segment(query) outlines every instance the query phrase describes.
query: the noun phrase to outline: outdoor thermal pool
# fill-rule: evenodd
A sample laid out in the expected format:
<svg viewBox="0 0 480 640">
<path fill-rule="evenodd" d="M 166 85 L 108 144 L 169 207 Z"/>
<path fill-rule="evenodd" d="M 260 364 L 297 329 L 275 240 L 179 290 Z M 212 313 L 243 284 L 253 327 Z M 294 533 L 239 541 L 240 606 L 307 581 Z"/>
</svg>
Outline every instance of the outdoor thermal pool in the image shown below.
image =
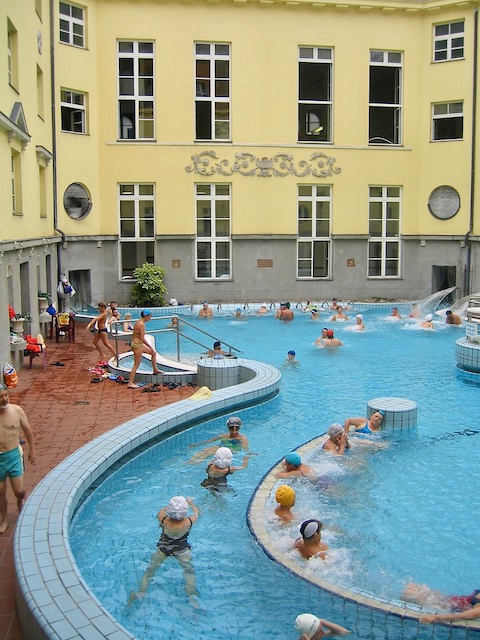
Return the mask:
<svg viewBox="0 0 480 640">
<path fill-rule="evenodd" d="M 263 638 L 296 637 L 292 622 L 297 614 L 307 610 L 352 629 L 354 638 L 467 638 L 465 630 L 429 627 L 372 611 L 322 592 L 270 560 L 253 538 L 245 522 L 249 500 L 265 473 L 290 450 L 326 431 L 329 425 L 352 415 L 365 415 L 368 399 L 389 396 L 409 398 L 418 403 L 418 428 L 411 432 L 386 432 L 377 438 L 388 448 L 355 447 L 344 460 L 334 460 L 319 452 L 308 460 L 327 481 L 313 488 L 300 479 L 296 509 L 299 519 L 296 528 L 278 530 L 278 548 L 288 552 L 303 518 L 318 517 L 325 522 L 325 538 L 333 550 L 328 563 L 310 562 L 307 570 L 321 572 L 326 580 L 396 603 L 406 581 L 424 582 L 447 593 L 468 593 L 479 585 L 474 536 L 479 524 L 479 499 L 469 486 L 480 459 L 478 416 L 480 405 L 478 387 L 460 377 L 454 361 L 455 339 L 463 335 L 465 329 L 438 324 L 433 332 L 421 331 L 415 324 L 389 320 L 390 308 L 364 312 L 365 334 L 351 331 L 352 323 L 329 323 L 325 318 L 315 321 L 297 311 L 293 323 L 283 323 L 270 316 L 239 319 L 224 315 L 210 321 L 187 318 L 217 337 L 241 349 L 243 356 L 280 367 L 283 377 L 280 396 L 269 402 L 240 412 L 253 453 L 248 467 L 229 478 L 231 492 L 214 496 L 199 484 L 205 476 L 204 464 L 186 464 L 197 449 L 188 446 L 223 432 L 226 415 L 183 432 L 155 446 L 111 475 L 79 508 L 72 526 L 72 548 L 85 581 L 113 616 L 141 640 L 176 637 Z M 192 496 L 203 513 L 190 534 L 201 609 L 194 610 L 184 594 L 182 572 L 172 558 L 158 570 L 145 599 L 127 607 L 128 594 L 137 588 L 159 536 L 156 514 L 172 495 Z M 312 346 L 323 326 L 333 327 L 345 346 L 332 353 Z M 156 349 L 169 356 L 171 335 L 160 334 Z M 296 350 L 299 365 L 284 364 L 289 349 Z M 271 527 L 276 527 L 268 507 L 265 516 Z M 236 454 L 234 464 L 241 463 L 242 454 Z"/>
</svg>

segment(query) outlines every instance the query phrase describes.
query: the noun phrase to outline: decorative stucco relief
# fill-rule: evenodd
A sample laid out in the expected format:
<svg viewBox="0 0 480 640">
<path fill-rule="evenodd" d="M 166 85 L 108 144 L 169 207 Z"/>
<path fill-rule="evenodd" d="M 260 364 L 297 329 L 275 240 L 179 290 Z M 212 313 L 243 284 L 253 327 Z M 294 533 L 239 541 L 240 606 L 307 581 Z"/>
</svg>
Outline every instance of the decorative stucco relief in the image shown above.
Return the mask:
<svg viewBox="0 0 480 640">
<path fill-rule="evenodd" d="M 277 154 L 270 158 L 266 157 L 257 157 L 250 153 L 235 153 L 235 160 L 232 165 L 227 159 L 219 159 L 215 151 L 203 151 L 192 156 L 192 164 L 184 168 L 188 172 L 193 172 L 198 175 L 209 176 L 216 174 L 227 176 L 238 174 L 248 177 L 285 177 L 291 175 L 298 177 L 313 176 L 319 178 L 325 178 L 341 172 L 341 168 L 334 166 L 336 159 L 321 152 L 312 153 L 309 160 L 301 160 L 296 163 L 292 155 L 283 153 Z"/>
</svg>

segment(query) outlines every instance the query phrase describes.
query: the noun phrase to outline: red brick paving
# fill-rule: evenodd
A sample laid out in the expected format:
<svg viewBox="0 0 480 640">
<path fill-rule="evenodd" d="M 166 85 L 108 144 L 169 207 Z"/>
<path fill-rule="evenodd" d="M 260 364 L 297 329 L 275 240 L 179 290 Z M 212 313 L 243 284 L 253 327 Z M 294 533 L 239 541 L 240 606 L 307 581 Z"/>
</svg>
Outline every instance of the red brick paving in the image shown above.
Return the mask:
<svg viewBox="0 0 480 640">
<path fill-rule="evenodd" d="M 182 387 L 172 390 L 160 386 L 161 392 L 152 394 L 129 389 L 124 385 L 108 380 L 95 384 L 90 383 L 95 375 L 87 370 L 98 361 L 98 352 L 91 346 L 92 334 L 80 326 L 76 333 L 76 341 L 70 344 L 67 338 L 62 338 L 60 343 L 47 339 L 47 367 L 44 371 L 41 358 L 34 360 L 32 370 L 28 368 L 28 357 L 19 373 L 19 385 L 10 392 L 11 401 L 23 407 L 35 432 L 36 446 L 36 462 L 32 466 L 26 458 L 25 484 L 28 492 L 53 468 L 74 451 L 94 438 L 128 420 L 149 411 L 189 397 L 195 390 L 190 387 Z M 14 588 L 13 541 L 14 526 L 17 520 L 16 502 L 9 486 L 8 496 L 10 528 L 0 536 L 0 640 L 21 640 L 22 636 L 15 609 Z M 53 366 L 53 362 L 62 362 L 64 367 Z"/>
</svg>

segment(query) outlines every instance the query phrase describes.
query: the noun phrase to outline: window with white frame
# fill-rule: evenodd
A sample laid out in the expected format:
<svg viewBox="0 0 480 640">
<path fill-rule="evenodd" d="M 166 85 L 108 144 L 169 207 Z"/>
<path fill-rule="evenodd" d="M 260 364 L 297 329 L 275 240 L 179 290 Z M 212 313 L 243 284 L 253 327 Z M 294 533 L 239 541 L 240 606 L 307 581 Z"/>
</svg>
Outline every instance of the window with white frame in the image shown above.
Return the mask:
<svg viewBox="0 0 480 640">
<path fill-rule="evenodd" d="M 64 2 L 59 2 L 59 36 L 60 42 L 82 48 L 85 48 L 85 16 L 84 9 L 80 6 Z"/>
<path fill-rule="evenodd" d="M 44 96 L 44 77 L 42 69 L 37 65 L 37 75 L 36 73 L 37 81 L 37 112 L 38 114 L 43 120 L 44 116 L 44 105 L 45 101 Z"/>
<path fill-rule="evenodd" d="M 154 263 L 155 253 L 155 188 L 153 184 L 128 183 L 130 184 L 119 184 L 119 224 L 120 228 L 119 243 L 120 274 L 121 278 L 132 278 L 134 270 L 146 262 Z"/>
<path fill-rule="evenodd" d="M 137 140 L 151 140 L 155 137 L 154 120 L 154 43 L 150 41 L 118 41 L 118 73 L 119 139 L 124 140 L 132 139 Z"/>
<path fill-rule="evenodd" d="M 195 43 L 195 139 L 200 140 L 229 140 L 231 136 L 230 129 L 230 45 L 215 43 Z"/>
<path fill-rule="evenodd" d="M 196 277 L 200 279 L 225 279 L 231 277 L 231 189 L 229 184 L 196 184 L 195 189 L 196 211 Z"/>
<path fill-rule="evenodd" d="M 11 149 L 11 178 L 12 200 L 12 208 L 13 214 L 22 215 L 22 166 L 21 162 L 22 160 L 21 153 L 15 149 Z"/>
<path fill-rule="evenodd" d="M 402 91 L 402 72 L 403 56 L 401 52 L 379 51 L 370 51 L 369 98 L 369 144 L 392 144 L 396 145 L 401 144 Z"/>
<path fill-rule="evenodd" d="M 463 124 L 464 120 L 463 111 L 463 102 L 457 102 L 432 104 L 432 140 L 436 141 L 451 140 L 456 140 L 463 139 Z"/>
<path fill-rule="evenodd" d="M 464 58 L 464 21 L 462 20 L 457 22 L 434 25 L 433 52 L 433 58 L 435 62 L 455 60 Z"/>
<path fill-rule="evenodd" d="M 400 262 L 400 224 L 401 202 L 401 186 L 370 186 L 369 191 L 369 230 L 368 253 L 368 277 L 400 277 Z"/>
<path fill-rule="evenodd" d="M 298 140 L 314 142 L 332 142 L 332 123 L 333 95 L 332 85 L 333 75 L 333 49 L 317 47 L 299 47 L 299 58 L 298 131 Z"/>
<path fill-rule="evenodd" d="M 8 80 L 10 85 L 18 89 L 18 33 L 11 21 L 7 19 L 7 58 Z"/>
<path fill-rule="evenodd" d="M 61 130 L 65 132 L 86 134 L 86 94 L 68 89 L 61 89 Z"/>
<path fill-rule="evenodd" d="M 330 278 L 331 228 L 332 192 L 331 185 L 298 185 L 298 228 L 297 251 L 297 278 Z"/>
<path fill-rule="evenodd" d="M 47 191 L 46 172 L 46 168 L 41 164 L 38 165 L 39 173 L 39 213 L 41 218 L 47 218 Z"/>
</svg>

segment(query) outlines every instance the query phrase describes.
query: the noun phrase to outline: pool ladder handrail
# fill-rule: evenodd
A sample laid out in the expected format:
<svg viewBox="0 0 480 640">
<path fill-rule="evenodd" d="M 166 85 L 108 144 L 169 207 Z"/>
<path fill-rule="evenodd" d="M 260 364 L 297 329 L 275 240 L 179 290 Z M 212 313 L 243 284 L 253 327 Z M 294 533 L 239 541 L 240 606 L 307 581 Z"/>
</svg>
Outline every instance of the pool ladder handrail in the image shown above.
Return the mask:
<svg viewBox="0 0 480 640">
<path fill-rule="evenodd" d="M 210 352 L 211 348 L 198 340 L 182 332 L 180 328 L 182 323 L 189 326 L 195 331 L 211 338 L 213 342 L 220 341 L 222 345 L 228 347 L 230 356 L 235 354 L 231 353 L 234 351 L 239 354 L 243 351 L 226 342 L 221 340 L 212 334 L 194 325 L 182 317 L 175 315 L 161 315 L 163 316 L 152 317 L 152 320 L 170 320 L 170 324 L 173 318 L 177 318 L 177 326 L 163 328 L 150 330 L 146 326 L 146 334 L 152 334 L 168 332 L 176 332 L 176 337 L 177 361 L 181 362 L 180 336 Z M 119 335 L 117 330 L 112 330 L 111 335 L 115 337 L 115 348 L 117 362 L 119 353 L 118 344 L 118 339 Z M 114 325 L 123 324 L 124 320 L 119 320 L 111 324 Z"/>
</svg>

